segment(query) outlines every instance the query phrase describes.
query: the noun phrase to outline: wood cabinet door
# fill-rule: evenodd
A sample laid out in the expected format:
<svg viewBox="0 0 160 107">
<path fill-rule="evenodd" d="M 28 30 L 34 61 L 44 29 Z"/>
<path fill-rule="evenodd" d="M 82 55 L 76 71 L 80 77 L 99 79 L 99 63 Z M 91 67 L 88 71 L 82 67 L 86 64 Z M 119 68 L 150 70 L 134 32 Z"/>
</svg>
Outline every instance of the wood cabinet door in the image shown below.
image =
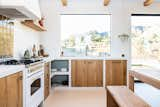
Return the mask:
<svg viewBox="0 0 160 107">
<path fill-rule="evenodd" d="M 44 96 L 45 100 L 49 95 L 50 93 L 50 62 L 46 62 L 48 63 L 45 63 L 44 72 Z"/>
<path fill-rule="evenodd" d="M 86 66 L 87 68 L 86 64 L 87 64 L 85 60 L 72 60 L 71 64 L 71 68 L 72 82 L 72 86 L 77 87 L 75 86 L 80 87 L 86 87 L 87 85 L 87 73 L 86 69 L 87 71 Z"/>
<path fill-rule="evenodd" d="M 6 78 L 0 78 L 0 107 L 7 107 L 7 89 L 6 82 Z"/>
<path fill-rule="evenodd" d="M 23 93 L 22 95 L 23 91 L 22 93 L 23 89 L 22 76 L 22 72 L 21 72 L 14 74 L 7 77 L 6 78 L 6 83 L 7 91 L 6 89 L 7 101 L 7 107 L 22 107 L 23 105 L 22 106 L 23 102 L 22 104 L 23 100 Z"/>
<path fill-rule="evenodd" d="M 99 60 L 87 60 L 87 85 L 88 87 L 92 87 L 103 86 L 103 62 Z"/>
<path fill-rule="evenodd" d="M 127 71 L 127 61 L 125 60 L 107 60 L 106 63 L 106 85 L 126 85 Z"/>
</svg>

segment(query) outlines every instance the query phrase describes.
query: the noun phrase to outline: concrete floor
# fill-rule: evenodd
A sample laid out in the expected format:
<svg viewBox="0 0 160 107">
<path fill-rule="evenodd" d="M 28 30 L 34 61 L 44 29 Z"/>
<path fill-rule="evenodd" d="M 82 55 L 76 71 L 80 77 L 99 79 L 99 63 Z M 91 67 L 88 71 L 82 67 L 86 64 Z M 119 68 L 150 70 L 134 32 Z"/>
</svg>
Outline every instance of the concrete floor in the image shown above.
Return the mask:
<svg viewBox="0 0 160 107">
<path fill-rule="evenodd" d="M 53 89 L 50 95 L 45 102 L 45 106 L 43 107 L 106 107 L 106 96 L 105 89 L 103 88 L 57 88 Z M 147 102 L 153 107 L 160 107 L 160 90 L 158 90 L 148 85 L 141 83 L 136 83 L 135 87 L 136 91 L 135 92 L 142 98 Z"/>
<path fill-rule="evenodd" d="M 44 107 L 106 107 L 106 96 L 105 89 L 103 88 L 91 88 L 93 89 L 83 88 L 84 89 L 80 88 L 55 88 L 54 91 L 52 91 L 50 96 L 49 96 L 45 102 Z"/>
</svg>

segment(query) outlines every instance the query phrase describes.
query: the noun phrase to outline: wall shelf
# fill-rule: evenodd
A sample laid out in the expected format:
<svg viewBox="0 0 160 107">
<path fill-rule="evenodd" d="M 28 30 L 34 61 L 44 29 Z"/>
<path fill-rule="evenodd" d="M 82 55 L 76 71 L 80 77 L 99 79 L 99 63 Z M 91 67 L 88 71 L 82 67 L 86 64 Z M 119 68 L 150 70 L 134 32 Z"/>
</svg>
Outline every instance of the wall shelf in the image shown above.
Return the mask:
<svg viewBox="0 0 160 107">
<path fill-rule="evenodd" d="M 32 20 L 26 20 L 20 23 L 22 23 L 22 24 L 31 28 L 37 31 L 45 31 L 47 30 L 43 27 L 39 25 L 39 24 Z"/>
<path fill-rule="evenodd" d="M 52 86 L 54 87 L 61 86 L 67 86 L 71 87 L 71 76 L 70 63 L 71 63 L 68 59 L 66 60 L 55 60 L 51 62 L 51 70 L 52 68 L 51 72 L 52 70 L 51 75 Z"/>
<path fill-rule="evenodd" d="M 58 72 L 51 72 L 51 78 L 56 75 L 69 75 L 69 72 L 60 72 L 56 71 Z"/>
</svg>

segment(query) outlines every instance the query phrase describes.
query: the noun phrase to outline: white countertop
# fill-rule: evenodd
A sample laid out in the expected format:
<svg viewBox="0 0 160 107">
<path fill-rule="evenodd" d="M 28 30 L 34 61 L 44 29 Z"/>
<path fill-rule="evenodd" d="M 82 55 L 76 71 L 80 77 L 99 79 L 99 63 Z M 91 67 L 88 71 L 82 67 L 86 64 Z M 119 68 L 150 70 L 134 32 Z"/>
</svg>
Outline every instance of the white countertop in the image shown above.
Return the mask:
<svg viewBox="0 0 160 107">
<path fill-rule="evenodd" d="M 55 60 L 49 57 L 45 57 L 43 58 L 42 58 L 44 62 L 52 62 L 50 61 Z"/>
<path fill-rule="evenodd" d="M 127 60 L 127 58 L 123 57 L 125 58 L 120 57 L 122 58 L 118 57 L 120 58 L 116 57 L 60 57 L 53 59 L 56 60 L 77 60 L 75 59 L 80 60 L 82 59 L 83 60 Z"/>
<path fill-rule="evenodd" d="M 0 65 L 0 78 L 2 78 L 10 75 L 18 72 L 23 71 L 26 69 L 25 66 L 26 65 Z M 46 58 L 42 58 L 44 62 L 49 62 L 53 60 L 49 57 L 44 57 Z"/>
<path fill-rule="evenodd" d="M 0 78 L 2 78 L 9 75 L 22 71 L 26 70 L 25 69 L 25 65 L 0 65 Z M 127 58 L 123 58 L 111 57 L 59 57 L 54 59 L 55 60 L 127 60 Z M 43 58 L 44 60 L 44 62 L 48 62 L 54 60 L 48 57 L 47 58 Z"/>
<path fill-rule="evenodd" d="M 25 69 L 25 65 L 0 65 L 0 78 L 2 78 L 9 75 L 22 71 L 26 70 Z"/>
</svg>

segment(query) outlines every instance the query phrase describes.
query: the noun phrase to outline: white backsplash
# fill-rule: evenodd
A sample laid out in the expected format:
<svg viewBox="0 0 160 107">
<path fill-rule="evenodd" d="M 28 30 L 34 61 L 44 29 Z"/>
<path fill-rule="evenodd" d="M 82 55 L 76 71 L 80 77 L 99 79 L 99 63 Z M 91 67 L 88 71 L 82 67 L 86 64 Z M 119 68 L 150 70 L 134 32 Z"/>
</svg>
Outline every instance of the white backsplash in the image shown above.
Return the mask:
<svg viewBox="0 0 160 107">
<path fill-rule="evenodd" d="M 37 47 L 39 44 L 39 39 L 40 35 L 39 37 L 39 32 L 36 31 L 23 25 L 18 21 L 15 21 L 15 25 L 14 38 L 14 57 L 18 58 L 23 56 L 26 49 L 30 50 L 30 52 L 33 46 L 33 44 L 36 44 Z"/>
</svg>

